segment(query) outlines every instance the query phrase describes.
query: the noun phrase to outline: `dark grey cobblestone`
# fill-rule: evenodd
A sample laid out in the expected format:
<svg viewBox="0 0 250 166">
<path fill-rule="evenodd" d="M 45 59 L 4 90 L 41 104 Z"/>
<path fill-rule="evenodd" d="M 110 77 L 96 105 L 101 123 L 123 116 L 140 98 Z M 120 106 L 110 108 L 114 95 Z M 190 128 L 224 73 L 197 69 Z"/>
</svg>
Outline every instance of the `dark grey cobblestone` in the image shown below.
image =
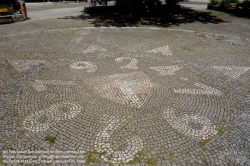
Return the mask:
<svg viewBox="0 0 250 166">
<path fill-rule="evenodd" d="M 25 151 L 84 151 L 84 165 L 106 165 L 110 163 L 117 165 L 228 165 L 248 165 L 250 150 L 249 138 L 250 130 L 249 96 L 250 68 L 249 57 L 250 53 L 249 42 L 241 37 L 212 33 L 176 30 L 140 28 L 74 28 L 70 29 L 37 30 L 30 33 L 24 33 L 17 35 L 1 35 L 0 46 L 4 52 L 0 51 L 0 93 L 0 111 L 1 141 L 0 148 L 4 150 Z M 55 137 L 55 142 L 46 139 L 49 135 Z"/>
</svg>

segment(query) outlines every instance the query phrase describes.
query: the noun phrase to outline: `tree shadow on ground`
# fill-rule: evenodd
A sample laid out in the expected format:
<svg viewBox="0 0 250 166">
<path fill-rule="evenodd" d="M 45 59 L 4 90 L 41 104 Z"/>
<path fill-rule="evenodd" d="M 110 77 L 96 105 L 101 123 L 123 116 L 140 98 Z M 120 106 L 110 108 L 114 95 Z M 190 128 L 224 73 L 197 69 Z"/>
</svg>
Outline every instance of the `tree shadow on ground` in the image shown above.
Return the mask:
<svg viewBox="0 0 250 166">
<path fill-rule="evenodd" d="M 250 18 L 250 9 L 246 10 L 247 9 L 243 10 L 245 9 L 234 8 L 230 7 L 231 8 L 224 8 L 219 7 L 211 9 L 212 10 L 223 12 L 230 14 L 232 16 L 237 17 Z"/>
<path fill-rule="evenodd" d="M 60 18 L 59 19 L 85 20 L 92 24 L 96 27 L 103 26 L 107 27 L 114 26 L 118 27 L 137 26 L 148 26 L 169 27 L 184 24 L 196 22 L 200 22 L 205 24 L 209 23 L 218 24 L 226 21 L 220 19 L 215 16 L 213 16 L 211 12 L 196 11 L 188 8 L 173 7 L 169 8 L 163 5 L 156 9 L 151 13 L 141 12 L 143 10 L 137 10 L 137 12 L 133 12 L 133 11 L 115 6 L 99 7 L 95 7 L 85 8 L 82 15 L 76 16 L 71 16 Z"/>
</svg>

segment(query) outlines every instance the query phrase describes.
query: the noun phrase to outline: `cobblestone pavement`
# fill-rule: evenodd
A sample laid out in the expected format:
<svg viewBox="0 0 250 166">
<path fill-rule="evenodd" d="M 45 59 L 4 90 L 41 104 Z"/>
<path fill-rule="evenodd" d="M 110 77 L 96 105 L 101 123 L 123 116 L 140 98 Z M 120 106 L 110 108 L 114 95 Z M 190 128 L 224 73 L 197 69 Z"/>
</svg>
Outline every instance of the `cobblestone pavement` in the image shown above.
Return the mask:
<svg viewBox="0 0 250 166">
<path fill-rule="evenodd" d="M 16 27 L 12 25 L 3 25 L 10 28 L 9 32 L 1 31 L 0 42 L 1 51 L 0 56 L 0 94 L 1 158 L 0 163 L 22 162 L 26 165 L 42 163 L 50 165 L 57 162 L 64 166 L 66 162 L 76 165 L 173 165 L 250 165 L 250 108 L 250 60 L 250 52 L 248 36 L 240 34 L 236 35 L 231 33 L 226 34 L 204 31 L 197 31 L 190 28 L 179 29 L 171 28 L 140 27 L 136 28 L 128 27 L 119 28 L 99 27 L 74 27 L 67 24 L 68 28 L 58 27 L 58 20 L 47 20 L 47 22 L 55 21 L 54 28 L 49 29 L 39 28 L 45 21 L 25 23 L 18 23 L 22 27 L 28 27 L 19 33 L 13 33 Z"/>
</svg>

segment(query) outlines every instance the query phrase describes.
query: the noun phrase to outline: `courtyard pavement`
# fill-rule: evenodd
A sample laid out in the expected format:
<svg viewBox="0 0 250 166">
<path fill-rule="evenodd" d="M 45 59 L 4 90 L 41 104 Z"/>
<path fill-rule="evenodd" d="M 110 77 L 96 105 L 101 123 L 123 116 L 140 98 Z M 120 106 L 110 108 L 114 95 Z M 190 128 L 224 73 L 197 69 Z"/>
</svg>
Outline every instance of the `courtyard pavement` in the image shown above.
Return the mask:
<svg viewBox="0 0 250 166">
<path fill-rule="evenodd" d="M 218 22 L 196 18 L 196 21 L 177 24 L 170 24 L 166 27 L 141 24 L 119 27 L 104 27 L 101 21 L 88 15 L 84 17 L 66 17 L 20 22 L 0 26 L 0 132 L 1 164 L 16 165 L 132 165 L 209 165 L 250 165 L 250 54 L 250 19 L 238 18 L 219 12 L 213 12 Z M 106 20 L 111 24 L 115 20 Z"/>
</svg>

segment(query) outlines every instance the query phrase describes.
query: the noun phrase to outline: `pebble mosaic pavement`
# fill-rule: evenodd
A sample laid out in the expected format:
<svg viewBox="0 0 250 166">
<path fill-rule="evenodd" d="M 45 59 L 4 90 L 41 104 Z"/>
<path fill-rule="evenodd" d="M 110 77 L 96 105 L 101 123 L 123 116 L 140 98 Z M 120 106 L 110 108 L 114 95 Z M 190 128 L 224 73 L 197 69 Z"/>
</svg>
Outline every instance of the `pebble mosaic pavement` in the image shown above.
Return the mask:
<svg viewBox="0 0 250 166">
<path fill-rule="evenodd" d="M 0 36 L 0 79 L 0 112 L 1 140 L 0 149 L 8 151 L 84 151 L 83 163 L 77 165 L 103 165 L 107 164 L 130 165 L 250 165 L 250 58 L 250 42 L 239 37 L 232 42 L 230 36 L 221 36 L 219 41 L 214 34 L 180 30 L 179 31 L 157 28 L 75 28 L 71 29 L 59 29 L 38 31 L 31 33 L 7 36 Z M 46 135 L 56 137 L 55 143 L 50 143 L 45 140 Z"/>
</svg>

